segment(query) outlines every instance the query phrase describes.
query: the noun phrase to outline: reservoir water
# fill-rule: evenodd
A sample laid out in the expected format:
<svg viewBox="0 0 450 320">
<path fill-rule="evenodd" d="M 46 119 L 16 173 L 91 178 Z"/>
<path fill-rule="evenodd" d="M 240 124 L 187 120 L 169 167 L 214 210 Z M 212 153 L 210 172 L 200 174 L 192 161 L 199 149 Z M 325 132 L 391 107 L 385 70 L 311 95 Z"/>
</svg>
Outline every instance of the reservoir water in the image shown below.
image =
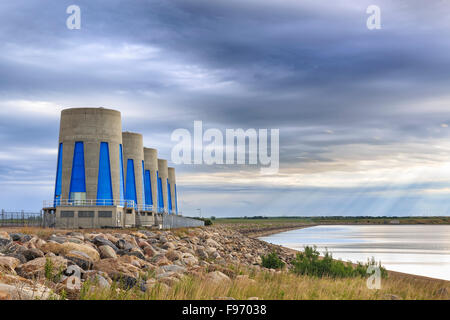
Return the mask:
<svg viewBox="0 0 450 320">
<path fill-rule="evenodd" d="M 368 258 L 374 257 L 376 261 L 381 261 L 385 269 L 435 278 L 450 280 L 450 225 L 323 225 L 280 233 L 259 238 L 264 241 L 298 250 L 303 250 L 304 246 L 316 245 L 321 254 L 327 249 L 332 253 L 333 257 L 345 261 L 360 262 L 366 262 Z"/>
</svg>

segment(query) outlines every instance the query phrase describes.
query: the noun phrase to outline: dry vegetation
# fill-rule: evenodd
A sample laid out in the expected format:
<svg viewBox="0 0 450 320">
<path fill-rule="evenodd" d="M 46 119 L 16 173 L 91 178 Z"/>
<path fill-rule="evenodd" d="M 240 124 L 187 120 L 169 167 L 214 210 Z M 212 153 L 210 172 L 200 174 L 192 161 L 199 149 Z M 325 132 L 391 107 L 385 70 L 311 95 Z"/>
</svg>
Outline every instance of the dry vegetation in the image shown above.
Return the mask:
<svg viewBox="0 0 450 320">
<path fill-rule="evenodd" d="M 158 280 L 154 271 L 161 268 L 151 256 L 145 256 L 146 261 L 157 265 L 142 279 L 148 285 L 145 291 L 137 285 L 130 289 L 124 289 L 121 284 L 113 281 L 110 287 L 101 287 L 94 282 L 89 281 L 83 282 L 82 289 L 74 295 L 58 291 L 57 299 L 100 299 L 105 300 L 122 299 L 187 299 L 191 300 L 206 299 L 240 299 L 244 300 L 253 298 L 264 299 L 380 299 L 450 299 L 450 282 L 393 272 L 389 272 L 388 278 L 381 280 L 381 290 L 369 290 L 364 277 L 339 278 L 317 277 L 295 274 L 288 268 L 292 260 L 292 250 L 271 245 L 258 240 L 249 238 L 236 230 L 235 225 L 231 228 L 222 224 L 221 226 L 189 229 L 180 229 L 164 232 L 154 231 L 159 234 L 152 246 L 163 256 L 173 250 L 184 252 L 196 244 L 195 248 L 209 247 L 209 241 L 215 240 L 220 258 L 201 258 L 197 255 L 198 261 L 183 274 L 175 274 L 165 281 Z M 255 263 L 262 254 L 266 254 L 275 250 L 287 265 L 282 271 L 260 267 L 261 262 Z M 18 232 L 38 237 L 49 241 L 54 234 L 66 234 L 67 230 L 42 229 L 38 228 L 8 228 L 7 232 Z M 85 244 L 98 232 L 105 234 L 112 233 L 123 234 L 130 242 L 130 235 L 137 230 L 111 230 L 100 229 L 96 230 L 80 230 L 86 237 Z M 274 228 L 295 227 L 292 225 L 286 226 L 283 221 L 272 221 L 269 225 L 260 223 L 257 233 L 266 231 L 273 232 Z M 213 270 L 220 270 L 228 276 L 224 281 L 212 281 L 208 276 Z M 173 243 L 177 249 L 167 251 L 161 248 L 162 244 Z M 3 274 L 0 278 L 0 283 L 13 284 L 7 279 L 10 275 Z M 46 279 L 41 279 L 43 285 L 50 287 L 58 285 Z M 247 228 L 236 228 L 249 231 L 255 229 L 253 224 L 247 224 Z M 35 282 L 34 286 L 38 285 L 37 281 L 21 279 L 21 284 Z M 245 233 L 254 236 L 255 231 Z M 227 259 L 233 253 L 234 260 Z M 162 241 L 163 237 L 167 238 L 168 242 Z M 120 260 L 127 255 L 115 259 Z"/>
<path fill-rule="evenodd" d="M 80 299 L 171 299 L 182 300 L 225 299 L 229 298 L 244 300 L 255 297 L 260 299 L 279 300 L 322 299 L 332 300 L 351 299 L 363 300 L 382 299 L 449 299 L 448 291 L 449 287 L 448 282 L 419 280 L 401 276 L 392 276 L 388 279 L 382 279 L 382 286 L 380 290 L 372 290 L 367 288 L 366 279 L 360 278 L 330 279 L 296 275 L 285 271 L 276 273 L 267 271 L 245 272 L 241 270 L 240 273 L 248 274 L 248 278 L 240 277 L 225 282 L 212 282 L 200 277 L 186 276 L 172 287 L 156 286 L 149 292 L 143 293 L 136 289 L 126 291 L 119 289 L 115 286 L 107 290 L 96 289 L 88 285 L 84 289 Z"/>
</svg>

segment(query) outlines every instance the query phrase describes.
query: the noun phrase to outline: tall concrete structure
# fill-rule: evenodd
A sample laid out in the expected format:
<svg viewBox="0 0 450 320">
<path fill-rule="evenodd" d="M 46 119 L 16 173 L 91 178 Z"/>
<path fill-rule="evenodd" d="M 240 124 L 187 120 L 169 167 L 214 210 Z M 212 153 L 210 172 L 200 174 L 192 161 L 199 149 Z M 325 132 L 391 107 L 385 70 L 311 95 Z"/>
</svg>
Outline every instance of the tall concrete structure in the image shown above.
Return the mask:
<svg viewBox="0 0 450 320">
<path fill-rule="evenodd" d="M 118 111 L 102 108 L 73 108 L 63 110 L 61 116 L 55 188 L 53 200 L 44 202 L 44 225 L 62 228 L 90 228 L 113 227 L 155 226 L 163 228 L 185 227 L 203 225 L 201 221 L 174 215 L 177 211 L 177 202 L 175 172 L 173 168 L 168 169 L 167 160 L 157 159 L 157 149 L 144 148 L 142 134 L 122 131 L 121 115 Z"/>
<path fill-rule="evenodd" d="M 162 159 L 158 159 L 158 170 L 157 174 L 158 180 L 158 212 L 161 212 L 168 213 L 168 169 L 167 160 Z"/>
<path fill-rule="evenodd" d="M 152 148 L 144 148 L 144 167 L 145 173 L 144 171 L 145 200 L 146 204 L 152 206 L 152 212 L 157 213 L 158 190 L 157 183 L 158 160 L 157 157 L 157 150 Z"/>
<path fill-rule="evenodd" d="M 114 110 L 99 108 L 75 108 L 63 110 L 61 116 L 57 175 L 54 201 L 58 203 L 59 199 L 82 200 L 93 199 L 106 200 L 122 200 L 121 193 L 120 160 L 122 139 L 121 120 L 121 113 Z"/>
<path fill-rule="evenodd" d="M 140 133 L 124 132 L 122 133 L 123 147 L 124 168 L 125 186 L 125 200 L 129 201 L 130 200 L 134 202 L 136 210 L 146 210 L 144 194 L 144 162 L 143 141 L 143 137 Z M 141 221 L 134 216 L 126 214 L 126 225 L 140 225 Z"/>
<path fill-rule="evenodd" d="M 168 167 L 168 179 L 169 185 L 168 192 L 169 212 L 170 213 L 174 214 L 178 214 L 177 200 L 176 187 L 176 183 L 175 168 L 171 167 Z"/>
<path fill-rule="evenodd" d="M 65 204 L 75 205 L 80 204 L 102 205 L 106 206 L 123 205 L 124 196 L 123 181 L 121 173 L 122 150 L 122 136 L 121 115 L 119 111 L 101 108 L 73 108 L 63 110 L 61 115 L 57 169 L 54 198 L 54 206 Z M 67 211 L 56 213 L 68 218 L 73 216 L 79 226 L 90 224 L 92 220 L 98 221 L 99 217 L 94 215 L 91 210 L 80 212 L 75 218 L 75 212 Z M 116 222 L 112 215 L 104 213 L 99 219 L 111 221 L 111 225 Z"/>
</svg>

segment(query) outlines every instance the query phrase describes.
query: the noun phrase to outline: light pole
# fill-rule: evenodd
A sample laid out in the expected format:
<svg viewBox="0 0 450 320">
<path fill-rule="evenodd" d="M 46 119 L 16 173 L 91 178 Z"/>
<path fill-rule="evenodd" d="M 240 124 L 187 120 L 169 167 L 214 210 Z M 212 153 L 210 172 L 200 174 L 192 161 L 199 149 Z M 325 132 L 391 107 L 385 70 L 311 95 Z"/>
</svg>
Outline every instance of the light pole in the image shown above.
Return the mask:
<svg viewBox="0 0 450 320">
<path fill-rule="evenodd" d="M 199 209 L 195 209 L 199 211 L 199 216 L 201 219 L 201 208 L 197 208 Z"/>
</svg>

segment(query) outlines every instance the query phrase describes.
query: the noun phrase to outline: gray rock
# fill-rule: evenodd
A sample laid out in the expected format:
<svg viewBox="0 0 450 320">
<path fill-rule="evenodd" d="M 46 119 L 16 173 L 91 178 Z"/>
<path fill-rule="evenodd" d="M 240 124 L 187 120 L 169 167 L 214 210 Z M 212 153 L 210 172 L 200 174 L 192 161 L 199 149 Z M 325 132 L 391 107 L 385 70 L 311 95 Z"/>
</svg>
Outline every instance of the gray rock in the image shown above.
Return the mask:
<svg viewBox="0 0 450 320">
<path fill-rule="evenodd" d="M 92 242 L 96 245 L 99 246 L 106 246 L 104 245 L 111 247 L 116 253 L 119 249 L 115 244 L 108 240 L 100 236 L 96 236 L 93 240 Z"/>
<path fill-rule="evenodd" d="M 117 248 L 121 250 L 126 250 L 124 251 L 131 250 L 133 247 L 133 245 L 125 240 L 123 239 L 119 239 L 116 244 Z"/>
<path fill-rule="evenodd" d="M 28 249 L 23 246 L 17 243 L 10 242 L 10 243 L 1 249 L 1 252 L 6 255 L 17 254 L 22 254 Z"/>
<path fill-rule="evenodd" d="M 204 249 L 200 249 L 200 248 L 196 250 L 196 254 L 201 258 L 204 259 L 208 259 L 208 254 Z"/>
<path fill-rule="evenodd" d="M 144 234 L 149 238 L 156 238 L 159 236 L 155 233 L 147 230 L 143 230 L 140 232 Z"/>
<path fill-rule="evenodd" d="M 135 256 L 143 260 L 145 260 L 145 257 L 143 253 L 136 250 L 131 250 L 133 251 L 127 251 L 123 254 L 126 255 Z"/>
<path fill-rule="evenodd" d="M 27 242 L 31 240 L 32 237 L 29 235 L 21 233 L 11 233 L 10 236 L 11 237 L 13 241 Z"/>
<path fill-rule="evenodd" d="M 44 254 L 41 250 L 34 248 L 30 249 L 28 249 L 23 252 L 23 255 L 26 259 L 28 261 L 44 256 Z"/>
<path fill-rule="evenodd" d="M 77 265 L 81 268 L 85 270 L 88 270 L 92 267 L 93 263 L 92 259 L 85 253 L 80 251 L 73 250 L 66 254 L 65 258 L 70 261 L 71 261 Z"/>
<path fill-rule="evenodd" d="M 164 243 L 168 242 L 167 238 L 164 236 L 160 236 L 159 238 L 159 242 L 162 243 Z"/>
<path fill-rule="evenodd" d="M 13 241 L 10 239 L 0 238 L 0 248 L 7 245 Z"/>
<path fill-rule="evenodd" d="M 65 242 L 67 242 L 67 238 L 60 236 L 58 236 L 52 235 L 49 239 L 48 241 L 53 241 L 61 244 Z"/>
<path fill-rule="evenodd" d="M 186 268 L 181 266 L 175 265 L 164 265 L 166 266 L 161 266 L 161 269 L 165 272 L 185 273 L 186 272 Z"/>
<path fill-rule="evenodd" d="M 79 277 L 81 279 L 83 275 L 84 271 L 83 269 L 78 266 L 79 265 L 73 264 L 75 265 L 70 265 L 63 273 L 66 277 L 75 276 Z"/>
</svg>

